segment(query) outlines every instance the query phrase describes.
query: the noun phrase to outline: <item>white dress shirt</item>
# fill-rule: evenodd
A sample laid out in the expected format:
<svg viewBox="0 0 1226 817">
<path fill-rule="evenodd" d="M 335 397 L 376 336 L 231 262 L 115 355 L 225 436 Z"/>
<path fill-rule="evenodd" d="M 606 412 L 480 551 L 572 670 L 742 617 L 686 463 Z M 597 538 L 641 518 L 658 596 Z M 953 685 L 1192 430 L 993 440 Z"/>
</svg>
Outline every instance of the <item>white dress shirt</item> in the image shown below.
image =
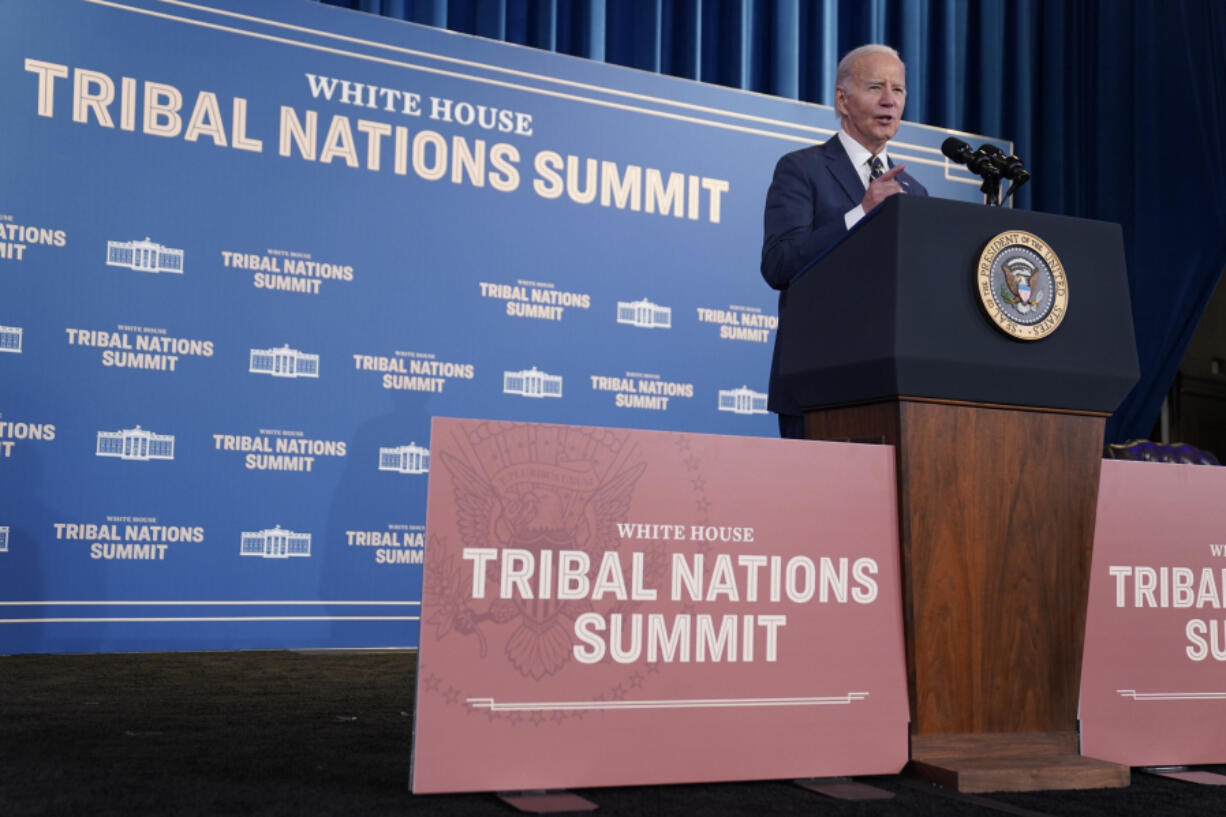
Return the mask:
<svg viewBox="0 0 1226 817">
<path fill-rule="evenodd" d="M 856 170 L 865 189 L 867 190 L 871 171 L 870 164 L 873 154 L 841 128 L 837 135 L 844 149 Z M 866 215 L 862 204 L 857 204 L 854 208 L 845 213 L 845 227 L 849 229 Z M 883 170 L 889 168 L 889 161 L 886 148 L 878 155 L 882 163 Z"/>
</svg>

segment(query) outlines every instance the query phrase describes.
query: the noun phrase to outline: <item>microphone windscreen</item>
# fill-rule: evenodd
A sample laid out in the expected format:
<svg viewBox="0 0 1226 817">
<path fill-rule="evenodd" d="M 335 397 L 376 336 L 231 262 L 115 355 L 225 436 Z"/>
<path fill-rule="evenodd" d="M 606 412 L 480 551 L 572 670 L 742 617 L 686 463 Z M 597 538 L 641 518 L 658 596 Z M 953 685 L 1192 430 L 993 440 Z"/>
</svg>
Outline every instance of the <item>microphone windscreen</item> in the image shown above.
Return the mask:
<svg viewBox="0 0 1226 817">
<path fill-rule="evenodd" d="M 942 154 L 953 161 L 964 165 L 969 159 L 973 155 L 969 144 L 955 137 L 951 136 L 944 140 L 941 147 Z"/>
</svg>

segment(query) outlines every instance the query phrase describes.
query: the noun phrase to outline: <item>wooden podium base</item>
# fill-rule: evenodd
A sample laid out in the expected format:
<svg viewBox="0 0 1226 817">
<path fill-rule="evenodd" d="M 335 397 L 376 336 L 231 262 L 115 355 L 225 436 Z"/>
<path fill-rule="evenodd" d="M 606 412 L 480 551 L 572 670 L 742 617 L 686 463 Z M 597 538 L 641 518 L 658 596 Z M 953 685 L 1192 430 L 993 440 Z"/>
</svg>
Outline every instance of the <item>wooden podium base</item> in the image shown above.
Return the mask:
<svg viewBox="0 0 1226 817">
<path fill-rule="evenodd" d="M 1128 787 L 1130 783 L 1130 767 L 1079 755 L 1076 732 L 1012 733 L 917 736 L 912 738 L 911 761 L 906 768 L 906 774 L 962 792 L 971 793 Z"/>
<path fill-rule="evenodd" d="M 1080 757 L 1076 737 L 1078 692 L 1092 544 L 1105 420 L 1099 415 L 901 397 L 880 403 L 814 410 L 805 414 L 808 439 L 887 443 L 895 446 L 913 770 L 960 791 L 1022 790 L 1128 785 L 1128 768 Z"/>
</svg>

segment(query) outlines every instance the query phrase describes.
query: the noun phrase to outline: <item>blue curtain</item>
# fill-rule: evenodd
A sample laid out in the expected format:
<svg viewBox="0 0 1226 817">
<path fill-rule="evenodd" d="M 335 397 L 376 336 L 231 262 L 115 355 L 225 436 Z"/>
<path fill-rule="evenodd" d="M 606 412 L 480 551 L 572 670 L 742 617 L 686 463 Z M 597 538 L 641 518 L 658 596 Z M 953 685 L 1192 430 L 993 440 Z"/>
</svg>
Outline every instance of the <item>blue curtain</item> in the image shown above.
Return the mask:
<svg viewBox="0 0 1226 817">
<path fill-rule="evenodd" d="M 1018 196 L 1018 207 L 1121 223 L 1123 227 L 1142 379 L 1108 424 L 1108 442 L 1148 436 L 1196 325 L 1226 263 L 1226 3 L 1211 0 L 323 0 L 328 3 L 587 58 L 806 101 L 832 104 L 834 68 L 844 51 L 870 41 L 897 47 L 909 69 L 908 120 L 1011 139 L 1035 178 Z M 1093 308 L 1093 293 L 1077 293 L 1080 308 Z"/>
</svg>

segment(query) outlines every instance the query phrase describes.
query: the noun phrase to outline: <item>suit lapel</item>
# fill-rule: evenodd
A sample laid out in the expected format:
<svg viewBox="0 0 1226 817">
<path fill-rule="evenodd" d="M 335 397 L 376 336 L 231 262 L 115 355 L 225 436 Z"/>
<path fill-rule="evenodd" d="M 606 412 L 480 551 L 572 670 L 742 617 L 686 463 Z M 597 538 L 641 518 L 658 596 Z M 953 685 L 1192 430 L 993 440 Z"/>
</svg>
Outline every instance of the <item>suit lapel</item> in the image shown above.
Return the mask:
<svg viewBox="0 0 1226 817">
<path fill-rule="evenodd" d="M 822 152 L 826 159 L 827 168 L 845 192 L 850 203 L 849 207 L 853 207 L 862 200 L 865 191 L 863 184 L 845 151 L 837 134 L 822 145 Z"/>
<path fill-rule="evenodd" d="M 914 186 L 914 189 L 919 189 L 917 180 L 908 173 L 904 171 L 896 178 L 901 182 L 906 182 L 903 188 Z M 888 167 L 892 168 L 896 166 L 896 163 L 892 157 L 888 157 Z"/>
</svg>

